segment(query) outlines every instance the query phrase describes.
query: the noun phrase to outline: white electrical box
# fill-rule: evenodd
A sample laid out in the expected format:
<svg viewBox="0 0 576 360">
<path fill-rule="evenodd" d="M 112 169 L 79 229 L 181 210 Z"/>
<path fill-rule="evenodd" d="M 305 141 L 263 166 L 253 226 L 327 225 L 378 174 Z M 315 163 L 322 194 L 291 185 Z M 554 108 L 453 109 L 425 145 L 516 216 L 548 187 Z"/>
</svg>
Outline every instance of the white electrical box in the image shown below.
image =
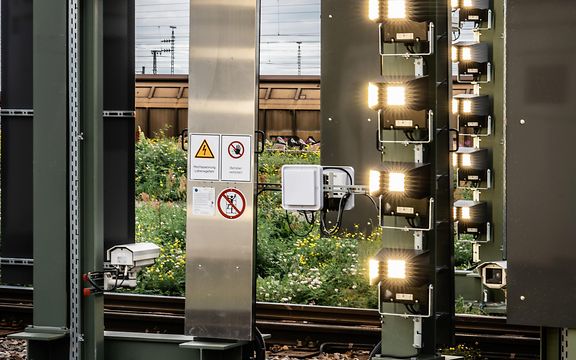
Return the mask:
<svg viewBox="0 0 576 360">
<path fill-rule="evenodd" d="M 354 177 L 355 175 L 353 167 L 345 166 L 331 166 L 329 167 L 324 167 L 323 170 L 324 183 L 329 186 L 350 186 L 354 185 Z M 346 191 L 338 190 L 332 191 L 327 191 L 327 198 L 339 199 L 343 197 L 346 193 Z M 347 200 L 345 205 L 344 210 L 351 210 L 354 208 L 355 204 L 354 194 L 351 194 Z"/>
<path fill-rule="evenodd" d="M 311 211 L 317 211 L 323 209 L 323 170 L 322 166 L 316 165 L 284 165 L 281 170 L 282 174 L 282 207 L 287 210 L 298 211 L 296 210 Z"/>
</svg>

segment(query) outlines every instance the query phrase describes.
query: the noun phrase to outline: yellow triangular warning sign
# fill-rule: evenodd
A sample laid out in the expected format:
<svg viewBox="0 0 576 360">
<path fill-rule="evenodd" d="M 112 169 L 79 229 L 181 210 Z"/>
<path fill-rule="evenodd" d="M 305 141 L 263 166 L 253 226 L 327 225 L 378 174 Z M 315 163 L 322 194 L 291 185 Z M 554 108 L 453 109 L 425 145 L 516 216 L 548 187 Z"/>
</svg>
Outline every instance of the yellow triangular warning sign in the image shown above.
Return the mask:
<svg viewBox="0 0 576 360">
<path fill-rule="evenodd" d="M 213 153 L 207 141 L 208 140 L 203 140 L 203 141 L 198 150 L 195 156 L 195 158 L 200 158 L 211 159 L 215 158 Z"/>
</svg>

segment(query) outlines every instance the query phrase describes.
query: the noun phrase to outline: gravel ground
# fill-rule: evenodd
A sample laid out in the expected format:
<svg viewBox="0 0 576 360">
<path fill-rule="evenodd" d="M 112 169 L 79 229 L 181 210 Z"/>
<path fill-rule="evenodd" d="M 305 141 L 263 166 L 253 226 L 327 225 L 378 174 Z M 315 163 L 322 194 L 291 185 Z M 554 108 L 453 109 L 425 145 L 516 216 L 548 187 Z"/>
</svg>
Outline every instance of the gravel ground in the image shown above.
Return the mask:
<svg viewBox="0 0 576 360">
<path fill-rule="evenodd" d="M 311 357 L 301 358 L 303 357 L 290 357 L 291 350 L 287 348 L 285 349 L 277 349 L 281 351 L 275 353 L 270 352 L 267 357 L 268 360 L 305 360 L 303 359 L 312 360 L 367 360 L 369 352 L 367 351 L 351 351 L 344 353 L 322 354 Z M 26 341 L 12 340 L 4 338 L 0 338 L 0 360 L 26 360 Z"/>
<path fill-rule="evenodd" d="M 19 340 L 12 340 L 4 338 L 0 338 L 0 359 L 5 360 L 3 359 L 9 360 L 7 359 L 14 360 L 26 360 L 26 342 Z"/>
<path fill-rule="evenodd" d="M 330 354 L 326 353 L 311 357 L 305 358 L 308 360 L 368 360 L 369 351 L 351 351 L 344 353 L 332 353 Z M 292 357 L 288 356 L 290 352 L 287 352 L 287 355 L 269 353 L 266 359 L 271 360 L 304 360 L 300 357 Z"/>
</svg>

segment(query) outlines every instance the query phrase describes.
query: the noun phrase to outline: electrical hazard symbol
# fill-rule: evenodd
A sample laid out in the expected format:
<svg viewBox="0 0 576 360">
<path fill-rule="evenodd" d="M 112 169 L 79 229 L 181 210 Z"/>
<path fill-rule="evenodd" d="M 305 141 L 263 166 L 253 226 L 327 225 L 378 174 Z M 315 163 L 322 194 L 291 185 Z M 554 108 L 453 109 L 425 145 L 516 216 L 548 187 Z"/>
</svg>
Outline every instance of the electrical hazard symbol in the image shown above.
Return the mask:
<svg viewBox="0 0 576 360">
<path fill-rule="evenodd" d="M 246 201 L 244 196 L 242 192 L 237 189 L 231 188 L 222 191 L 219 196 L 217 202 L 219 211 L 222 216 L 228 219 L 232 220 L 237 219 L 242 216 L 246 208 Z"/>
<path fill-rule="evenodd" d="M 215 157 L 209 145 L 207 140 L 203 140 L 197 152 L 196 153 L 195 158 L 206 159 L 214 159 Z"/>
</svg>

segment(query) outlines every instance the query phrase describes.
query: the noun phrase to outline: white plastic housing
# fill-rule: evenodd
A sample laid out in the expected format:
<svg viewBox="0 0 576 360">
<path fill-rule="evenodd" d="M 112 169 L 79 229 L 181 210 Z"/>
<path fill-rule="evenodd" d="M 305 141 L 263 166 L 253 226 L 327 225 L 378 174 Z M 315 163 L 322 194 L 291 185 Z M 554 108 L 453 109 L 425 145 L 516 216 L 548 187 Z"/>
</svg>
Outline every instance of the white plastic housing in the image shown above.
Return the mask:
<svg viewBox="0 0 576 360">
<path fill-rule="evenodd" d="M 140 267 L 154 264 L 156 258 L 158 258 L 160 254 L 160 248 L 156 245 L 152 243 L 136 243 L 134 244 L 118 245 L 111 248 L 107 251 L 107 259 L 111 264 L 113 266 L 136 266 Z"/>
<path fill-rule="evenodd" d="M 287 210 L 296 211 L 300 210 L 307 211 L 317 211 L 323 209 L 323 173 L 322 166 L 318 165 L 284 165 L 281 170 L 282 176 L 282 207 Z"/>
</svg>

